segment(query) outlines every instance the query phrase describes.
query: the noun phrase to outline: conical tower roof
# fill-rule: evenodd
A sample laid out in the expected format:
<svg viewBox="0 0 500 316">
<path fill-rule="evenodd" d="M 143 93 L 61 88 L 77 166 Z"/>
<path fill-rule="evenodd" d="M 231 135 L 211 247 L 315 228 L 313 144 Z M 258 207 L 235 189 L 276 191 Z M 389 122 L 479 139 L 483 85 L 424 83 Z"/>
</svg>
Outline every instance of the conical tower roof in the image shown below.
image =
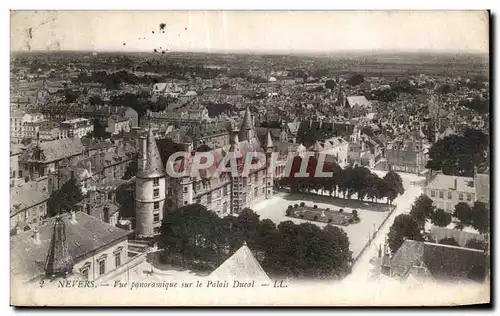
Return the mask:
<svg viewBox="0 0 500 316">
<path fill-rule="evenodd" d="M 163 177 L 166 175 L 165 171 L 159 151 L 157 146 L 155 138 L 150 127 L 146 139 L 142 138 L 141 141 L 141 145 L 139 157 L 137 177 L 144 178 L 154 178 Z M 146 141 L 146 146 L 144 147 L 142 142 Z"/>
<path fill-rule="evenodd" d="M 274 146 L 270 132 L 268 130 L 266 140 L 266 148 L 273 148 Z"/>
<path fill-rule="evenodd" d="M 243 121 L 240 128 L 239 135 L 239 140 L 241 141 L 248 140 L 246 136 L 247 134 L 246 132 L 249 130 L 253 130 L 253 121 L 251 113 L 249 107 L 247 107 L 244 114 Z"/>
<path fill-rule="evenodd" d="M 66 236 L 66 226 L 64 221 L 61 215 L 57 215 L 55 219 L 53 232 L 45 267 L 46 274 L 49 276 L 60 276 L 71 273 L 73 269 L 73 260 L 69 252 L 67 239 Z"/>
</svg>

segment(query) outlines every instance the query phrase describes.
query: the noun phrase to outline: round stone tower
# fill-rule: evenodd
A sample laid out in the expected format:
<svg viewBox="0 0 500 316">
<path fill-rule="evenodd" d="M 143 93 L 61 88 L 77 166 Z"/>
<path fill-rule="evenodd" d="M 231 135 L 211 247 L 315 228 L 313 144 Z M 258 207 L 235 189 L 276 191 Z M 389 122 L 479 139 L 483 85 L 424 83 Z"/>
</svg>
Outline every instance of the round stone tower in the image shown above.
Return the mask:
<svg viewBox="0 0 500 316">
<path fill-rule="evenodd" d="M 139 144 L 140 145 L 138 159 L 138 171 L 136 177 L 135 197 L 136 215 L 136 234 L 138 238 L 151 237 L 159 233 L 164 214 L 165 192 L 165 181 L 166 173 L 156 143 L 154 136 L 150 127 L 147 136 L 141 137 Z"/>
</svg>

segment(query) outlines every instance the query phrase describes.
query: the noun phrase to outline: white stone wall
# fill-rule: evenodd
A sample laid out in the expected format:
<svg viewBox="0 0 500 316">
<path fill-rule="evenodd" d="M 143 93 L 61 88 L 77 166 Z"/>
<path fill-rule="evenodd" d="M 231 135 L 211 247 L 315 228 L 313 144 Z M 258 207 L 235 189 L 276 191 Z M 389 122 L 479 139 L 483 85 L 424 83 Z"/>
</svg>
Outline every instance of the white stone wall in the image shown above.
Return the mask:
<svg viewBox="0 0 500 316">
<path fill-rule="evenodd" d="M 128 241 L 125 237 L 124 239 L 109 245 L 109 246 L 97 252 L 93 253 L 86 257 L 77 259 L 78 260 L 74 265 L 73 270 L 79 273 L 83 273 L 82 268 L 88 269 L 88 280 L 94 280 L 100 277 L 99 270 L 99 261 L 104 260 L 105 264 L 105 273 L 108 273 L 116 269 L 117 267 L 115 263 L 115 254 L 121 247 L 120 256 L 120 266 L 125 264 L 128 260 Z"/>
</svg>

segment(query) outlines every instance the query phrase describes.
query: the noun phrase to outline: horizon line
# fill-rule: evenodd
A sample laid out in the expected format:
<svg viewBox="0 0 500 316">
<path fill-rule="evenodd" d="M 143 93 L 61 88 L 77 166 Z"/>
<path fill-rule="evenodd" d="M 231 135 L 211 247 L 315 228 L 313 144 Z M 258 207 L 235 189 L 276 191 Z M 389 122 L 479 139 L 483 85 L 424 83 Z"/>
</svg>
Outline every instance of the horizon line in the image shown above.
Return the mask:
<svg viewBox="0 0 500 316">
<path fill-rule="evenodd" d="M 331 55 L 351 53 L 357 53 L 377 55 L 378 54 L 411 54 L 413 53 L 428 54 L 482 55 L 489 56 L 490 52 L 485 52 L 477 50 L 433 50 L 421 49 L 413 50 L 379 49 L 350 49 L 330 51 L 312 50 L 294 50 L 290 51 L 282 50 L 232 50 L 228 51 L 224 49 L 213 49 L 209 52 L 202 49 L 198 50 L 173 50 L 165 51 L 165 53 L 159 53 L 148 50 L 130 50 L 126 51 L 118 50 L 97 50 L 85 49 L 81 50 L 62 49 L 58 50 L 11 50 L 10 54 L 23 53 L 99 53 L 131 54 L 136 53 L 160 55 L 189 53 L 213 55 L 243 55 L 247 54 L 278 55 Z"/>
</svg>

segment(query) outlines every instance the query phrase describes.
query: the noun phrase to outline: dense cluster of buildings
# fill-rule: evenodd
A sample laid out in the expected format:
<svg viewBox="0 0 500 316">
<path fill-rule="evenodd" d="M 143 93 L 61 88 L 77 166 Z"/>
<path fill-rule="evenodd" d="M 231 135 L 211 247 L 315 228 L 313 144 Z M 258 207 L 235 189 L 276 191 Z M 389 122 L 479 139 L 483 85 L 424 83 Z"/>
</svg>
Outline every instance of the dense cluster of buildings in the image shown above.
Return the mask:
<svg viewBox="0 0 500 316">
<path fill-rule="evenodd" d="M 71 81 L 79 75 L 72 72 L 69 78 L 51 79 L 56 71 L 26 75 L 23 70 L 18 87 L 29 90 L 26 94 L 14 93 L 18 103 L 11 105 L 10 130 L 11 134 L 10 167 L 11 203 L 10 216 L 12 260 L 11 275 L 31 283 L 42 278 L 63 276 L 76 279 L 104 281 L 121 273 L 145 260 L 146 244 L 134 239 L 151 238 L 158 234 L 166 212 L 194 203 L 200 203 L 220 216 L 236 215 L 244 208 L 273 197 L 276 178 L 281 177 L 289 154 L 302 155 L 307 151 L 324 154 L 342 167 L 359 165 L 374 169 L 425 175 L 429 149 L 435 141 L 460 130 L 455 118 L 447 115 L 432 118 L 436 131 L 430 136 L 423 133 L 423 116 L 407 114 L 415 107 L 399 100 L 387 108 L 371 97 L 372 93 L 392 88 L 384 78 L 368 77 L 361 85 L 351 86 L 342 78 L 292 78 L 285 72 L 256 72 L 251 76 L 263 77 L 255 82 L 221 75 L 214 79 L 174 80 L 152 84 L 124 84 L 120 90 L 105 89 L 102 83 L 88 82 L 77 84 Z M 424 191 L 439 208 L 451 213 L 457 203 L 481 201 L 489 204 L 489 175 L 476 173 L 472 178 L 434 174 L 428 174 Z M 472 250 L 465 251 L 442 245 L 407 240 L 396 254 L 382 265 L 385 274 L 406 278 L 410 275 L 433 274 L 438 267 L 432 256 L 483 256 Z M 168 138 L 191 155 L 175 161 L 173 167 L 176 172 L 190 171 L 196 152 L 209 152 L 214 158 L 214 165 L 194 175 L 187 172 L 181 177 L 172 177 L 167 173 L 157 139 Z M 49 199 L 70 180 L 74 180 L 81 188 L 83 198 L 72 212 L 52 217 Z M 269 280 L 245 244 L 212 275 L 226 273 L 244 261 L 248 266 L 247 276 L 253 274 Z M 111 105 L 110 98 L 126 93 L 147 94 L 149 103 L 166 102 L 165 110 L 145 109 L 141 116 L 132 107 Z M 132 184 L 135 216 L 125 217 L 116 196 L 120 187 Z M 265 164 L 246 175 L 242 174 L 248 153 L 263 153 L 266 157 Z M 218 171 L 218 167 L 229 154 L 237 157 L 238 176 Z M 304 130 L 321 136 L 306 146 L 302 140 Z M 76 99 L 67 103 L 61 95 L 62 89 L 76 92 Z M 104 141 L 92 136 L 100 126 L 111 136 Z M 268 172 L 271 153 L 279 153 L 274 172 Z M 137 168 L 129 179 L 124 180 L 127 169 L 135 164 Z M 412 81 L 416 86 L 429 79 L 419 77 Z M 101 102 L 89 102 L 92 97 L 99 97 Z"/>
</svg>

